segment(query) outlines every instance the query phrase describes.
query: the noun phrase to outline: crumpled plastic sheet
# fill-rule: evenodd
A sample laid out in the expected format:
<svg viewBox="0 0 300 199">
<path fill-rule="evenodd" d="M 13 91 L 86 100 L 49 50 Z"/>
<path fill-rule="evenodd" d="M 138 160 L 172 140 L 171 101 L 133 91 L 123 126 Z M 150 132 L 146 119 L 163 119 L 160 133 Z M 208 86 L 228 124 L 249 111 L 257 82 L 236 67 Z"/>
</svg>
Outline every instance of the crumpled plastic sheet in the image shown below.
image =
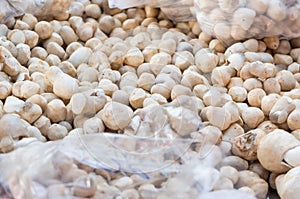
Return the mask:
<svg viewBox="0 0 300 199">
<path fill-rule="evenodd" d="M 193 136 L 180 136 L 175 131 L 182 130 L 181 125 L 195 125 L 194 133 L 204 127 L 195 104 L 190 101 L 186 102 L 185 97 L 179 97 L 168 105 L 156 105 L 144 108 L 137 112 L 130 124 L 124 128 L 123 134 L 96 132 L 92 134 L 85 134 L 80 130 L 71 132 L 63 140 L 45 142 L 41 142 L 34 138 L 24 138 L 15 142 L 14 151 L 0 155 L 0 198 L 31 199 L 48 199 L 50 187 L 62 184 L 70 190 L 63 198 L 81 198 L 74 195 L 73 190 L 78 187 L 89 189 L 88 184 L 82 184 L 82 179 L 62 180 L 67 171 L 74 169 L 72 165 L 84 165 L 97 170 L 103 171 L 110 175 L 129 176 L 133 174 L 139 175 L 143 180 L 139 185 L 147 183 L 151 184 L 158 181 L 165 181 L 159 189 L 157 194 L 163 197 L 201 199 L 206 197 L 211 198 L 224 193 L 211 190 L 220 177 L 220 172 L 215 168 L 224 156 L 220 148 L 208 142 L 205 137 L 193 139 Z M 240 198 L 249 199 L 254 198 L 236 190 L 230 190 L 230 199 Z M 176 127 L 181 127 L 173 129 L 170 125 L 174 124 L 176 120 Z M 153 128 L 135 128 L 147 125 Z M 141 118 L 137 122 L 134 118 Z M 186 117 L 188 112 L 191 117 Z M 135 184 L 132 188 L 139 186 Z M 171 119 L 175 119 L 172 124 Z"/>
<path fill-rule="evenodd" d="M 189 147 L 191 140 L 179 139 L 177 140 L 140 138 L 116 134 L 106 133 L 98 133 L 100 134 L 79 135 L 71 136 L 59 141 L 49 142 L 43 143 L 35 141 L 23 147 L 18 148 L 10 153 L 0 155 L 0 167 L 1 173 L 0 180 L 4 189 L 5 189 L 17 198 L 21 198 L 25 196 L 28 198 L 36 198 L 35 183 L 37 182 L 44 185 L 49 185 L 56 181 L 58 171 L 53 162 L 62 162 L 66 159 L 71 159 L 94 168 L 102 169 L 111 173 L 134 173 L 138 174 L 144 178 L 149 180 L 148 172 L 153 172 L 158 170 L 161 172 L 177 171 L 177 168 L 172 168 L 169 162 L 173 162 L 177 160 L 179 154 L 183 154 Z"/>
<path fill-rule="evenodd" d="M 24 11 L 16 7 L 8 1 L 7 0 L 3 0 L 1 1 L 0 2 L 0 23 L 4 23 L 8 21 L 10 19 L 14 17 L 21 16 L 24 12 Z"/>
<path fill-rule="evenodd" d="M 212 0 L 128 0 L 109 0 L 110 7 L 116 7 L 123 9 L 145 5 L 149 5 L 155 7 L 159 7 L 169 19 L 177 22 L 186 21 L 197 21 L 202 31 L 218 39 L 228 46 L 237 41 L 242 41 L 251 38 L 261 39 L 265 37 L 277 36 L 288 39 L 296 38 L 300 36 L 299 26 L 300 22 L 299 18 L 300 10 L 300 0 L 278 0 L 274 1 L 270 0 L 262 1 L 242 0 L 244 1 Z"/>
<path fill-rule="evenodd" d="M 177 198 L 177 194 L 184 192 L 191 187 L 196 187 L 196 195 L 190 195 L 190 198 L 208 199 L 213 198 L 221 198 L 239 199 L 237 198 L 251 199 L 255 198 L 237 190 L 211 192 L 212 187 L 218 180 L 220 176 L 218 172 L 210 162 L 214 159 L 212 152 L 193 158 L 186 156 L 186 152 L 192 147 L 195 140 L 183 138 L 170 139 L 164 138 L 152 138 L 134 137 L 120 134 L 104 133 L 83 135 L 79 134 L 69 136 L 63 140 L 43 143 L 35 141 L 18 148 L 11 152 L 0 156 L 0 168 L 1 172 L 0 179 L 1 185 L 0 190 L 1 198 L 20 198 L 24 199 L 31 198 L 44 198 L 43 192 L 40 185 L 49 186 L 55 184 L 60 171 L 60 166 L 70 159 L 93 168 L 101 169 L 111 173 L 120 173 L 124 175 L 131 174 L 138 174 L 148 182 L 152 180 L 149 173 L 155 172 L 159 172 L 163 178 L 175 178 L 182 182 L 183 187 L 177 187 L 175 194 L 172 187 L 164 186 L 159 190 L 159 195 Z M 67 186 L 78 186 L 75 181 Z"/>
<path fill-rule="evenodd" d="M 276 36 L 287 39 L 295 38 L 300 36 L 299 26 L 300 2 L 299 0 L 275 0 L 255 1 L 249 0 L 237 1 L 215 0 L 194 0 L 194 4 L 193 9 L 199 25 L 202 31 L 217 38 L 227 45 L 231 45 L 237 41 L 241 41 L 252 38 L 261 39 L 265 37 L 269 37 Z"/>
<path fill-rule="evenodd" d="M 109 0 L 108 2 L 110 7 L 113 8 L 118 8 L 123 9 L 145 5 L 149 5 L 155 7 L 159 7 L 169 19 L 179 22 L 186 21 L 195 21 L 195 17 L 190 9 L 193 5 L 193 0 Z"/>
<path fill-rule="evenodd" d="M 48 17 L 52 16 L 51 17 L 60 15 L 67 11 L 68 11 L 69 8 L 72 0 L 1 0 L 0 3 L 0 23 L 5 23 L 11 19 L 15 17 L 19 17 L 25 13 L 30 13 L 42 19 Z"/>
</svg>

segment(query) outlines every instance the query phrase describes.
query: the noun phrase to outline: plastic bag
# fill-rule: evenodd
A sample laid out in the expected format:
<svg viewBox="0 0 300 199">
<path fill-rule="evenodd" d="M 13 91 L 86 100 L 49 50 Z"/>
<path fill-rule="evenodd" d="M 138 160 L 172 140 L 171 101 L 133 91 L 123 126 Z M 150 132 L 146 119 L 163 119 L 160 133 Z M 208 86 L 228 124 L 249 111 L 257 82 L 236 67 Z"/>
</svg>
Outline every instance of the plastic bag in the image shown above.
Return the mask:
<svg viewBox="0 0 300 199">
<path fill-rule="evenodd" d="M 202 126 L 200 117 L 190 117 L 198 114 L 198 110 L 192 100 L 188 101 L 185 97 L 179 97 L 168 105 L 154 105 L 144 108 L 137 112 L 132 121 L 124 130 L 123 134 L 104 133 L 84 134 L 81 130 L 74 131 L 62 140 L 43 143 L 33 138 L 24 138 L 15 142 L 15 150 L 9 153 L 0 155 L 0 198 L 28 199 L 35 198 L 39 199 L 66 198 L 78 199 L 83 198 L 114 198 L 121 195 L 125 190 L 132 189 L 145 184 L 161 184 L 161 188 L 157 188 L 155 192 L 142 192 L 146 194 L 150 194 L 152 198 L 165 198 L 196 198 L 210 194 L 215 183 L 219 180 L 220 174 L 215 167 L 222 159 L 223 155 L 219 147 L 212 145 L 203 135 L 200 139 L 187 134 L 181 135 L 180 131 L 191 133 L 196 133 Z M 119 189 L 110 187 L 111 178 L 126 176 L 139 175 L 139 180 L 128 186 Z M 138 121 L 134 119 L 139 117 Z M 248 199 L 253 197 L 244 197 Z"/>
<path fill-rule="evenodd" d="M 294 38 L 300 36 L 300 0 L 194 0 L 194 13 L 196 13 L 197 20 L 202 30 L 208 34 L 214 36 L 229 45 L 237 41 L 244 40 L 250 38 L 255 38 L 259 39 L 270 36 L 280 36 L 286 38 Z"/>
<path fill-rule="evenodd" d="M 30 13 L 41 19 L 49 17 L 53 17 L 58 16 L 62 14 L 67 11 L 70 6 L 71 2 L 71 0 L 3 0 L 1 1 L 0 2 L 0 23 L 5 23 L 11 19 L 20 16 L 25 13 Z"/>
<path fill-rule="evenodd" d="M 27 199 L 28 198 L 43 198 L 48 194 L 50 187 L 60 184 L 63 180 L 66 186 L 73 187 L 79 186 L 77 178 L 70 182 L 64 180 L 64 174 L 72 170 L 77 170 L 72 164 L 77 163 L 112 173 L 134 173 L 139 175 L 146 180 L 151 180 L 147 173 L 158 171 L 165 174 L 171 172 L 177 172 L 177 166 L 173 167 L 172 164 L 176 163 L 177 159 L 187 151 L 192 143 L 192 139 L 162 139 L 140 138 L 130 136 L 107 133 L 83 135 L 78 134 L 59 141 L 43 143 L 39 142 L 33 142 L 25 147 L 21 147 L 8 154 L 4 154 L 0 156 L 0 166 L 1 172 L 0 181 L 7 194 L 17 198 Z"/>
<path fill-rule="evenodd" d="M 229 190 L 214 190 L 214 187 L 221 177 L 221 173 L 216 169 L 217 163 L 216 159 L 222 160 L 219 153 L 221 153 L 218 148 L 214 145 L 204 144 L 202 149 L 199 153 L 192 157 L 182 155 L 182 161 L 183 163 L 176 174 L 168 178 L 168 180 L 164 183 L 163 183 L 159 193 L 159 198 L 170 198 L 170 196 L 175 199 L 187 198 L 200 199 L 214 199 L 218 198 L 227 199 L 255 199 L 255 197 L 241 191 L 235 189 Z"/>
<path fill-rule="evenodd" d="M 149 5 L 155 7 L 160 7 L 167 17 L 174 21 L 190 21 L 196 18 L 202 31 L 212 36 L 217 38 L 227 45 L 231 45 L 235 42 L 253 38 L 260 39 L 264 37 L 275 36 L 279 36 L 288 39 L 295 38 L 300 36 L 300 0 L 190 0 L 186 1 L 182 0 L 126 0 L 109 0 L 110 7 L 117 7 L 121 9 L 125 9 L 131 7 L 135 7 L 143 5 Z"/>
<path fill-rule="evenodd" d="M 155 7 L 160 7 L 161 9 L 168 18 L 174 21 L 180 22 L 185 21 L 190 21 L 195 20 L 195 18 L 190 9 L 193 5 L 193 0 L 109 0 L 109 6 L 112 8 L 118 7 L 116 8 L 124 9 L 132 7 L 136 7 L 144 5 L 149 5 Z"/>
<path fill-rule="evenodd" d="M 160 189 L 153 193 L 148 193 L 163 198 L 217 198 L 221 194 L 222 198 L 235 199 L 243 198 L 248 199 L 253 199 L 255 198 L 240 191 L 234 190 L 212 191 L 213 187 L 220 178 L 220 172 L 214 168 L 216 165 L 216 159 L 221 160 L 220 149 L 214 145 L 207 145 L 197 154 L 190 155 L 193 145 L 198 140 L 176 138 L 172 139 L 143 138 L 109 133 L 99 133 L 97 134 L 78 134 L 71 136 L 59 141 L 43 143 L 34 141 L 9 153 L 0 156 L 1 181 L 0 192 L 1 198 L 29 199 L 34 198 L 78 198 L 76 199 L 91 197 L 97 188 L 95 187 L 96 179 L 95 174 L 91 173 L 81 175 L 74 177 L 80 171 L 76 165 L 86 166 L 107 172 L 113 175 L 117 173 L 124 175 L 136 174 L 140 176 L 140 181 L 125 189 L 137 187 L 143 184 L 151 184 L 160 181 L 165 181 Z M 102 197 L 96 196 L 93 198 L 99 198 L 116 197 L 113 195 L 103 195 Z M 72 176 L 72 180 L 67 180 L 67 176 Z"/>
<path fill-rule="evenodd" d="M 62 140 L 43 143 L 38 141 L 34 141 L 34 138 L 24 138 L 16 142 L 14 146 L 15 150 L 9 153 L 0 155 L 0 169 L 3 175 L 0 175 L 0 181 L 5 192 L 2 194 L 10 195 L 17 199 L 43 198 L 76 197 L 81 196 L 76 191 L 78 189 L 85 193 L 95 189 L 91 179 L 96 177 L 92 175 L 77 176 L 75 175 L 82 174 L 83 170 L 77 169 L 79 165 L 84 165 L 88 167 L 112 174 L 138 174 L 144 181 L 149 183 L 167 178 L 170 173 L 178 172 L 180 166 L 179 162 L 184 157 L 186 152 L 190 150 L 191 145 L 195 140 L 188 136 L 183 137 L 178 135 L 179 131 L 188 124 L 194 128 L 186 132 L 195 131 L 200 128 L 202 123 L 199 116 L 195 116 L 192 122 L 191 118 L 185 116 L 185 114 L 199 113 L 194 104 L 185 103 L 186 109 L 180 106 L 180 99 L 168 105 L 154 105 L 141 109 L 136 113 L 135 118 L 141 117 L 138 122 L 134 120 L 123 131 L 128 135 L 108 133 L 83 134 L 81 130 L 74 131 Z M 64 190 L 62 195 L 48 196 L 56 192 L 61 193 L 56 189 Z M 148 126 L 151 128 L 135 128 L 137 123 L 139 126 Z M 173 131 L 170 125 L 174 125 L 171 120 L 177 123 Z M 166 118 L 161 122 L 157 122 L 157 118 Z M 155 116 L 155 112 L 159 111 L 161 117 Z M 152 173 L 158 173 L 154 177 Z M 87 180 L 90 183 L 84 184 Z"/>
<path fill-rule="evenodd" d="M 30 13 L 38 17 L 44 17 L 61 15 L 64 12 L 70 7 L 71 1 L 72 0 L 8 0 L 11 4 L 18 8 L 22 10 L 26 13 Z"/>
<path fill-rule="evenodd" d="M 108 3 L 109 3 L 109 7 L 112 8 L 127 9 L 127 8 L 136 7 L 143 5 L 150 5 L 151 1 L 149 0 L 126 0 L 128 1 L 120 0 L 109 0 Z"/>
<path fill-rule="evenodd" d="M 10 20 L 9 19 L 20 16 L 21 15 L 25 12 L 24 11 L 16 7 L 8 1 L 7 0 L 3 0 L 1 1 L 0 2 L 0 23 L 5 23 Z"/>
</svg>

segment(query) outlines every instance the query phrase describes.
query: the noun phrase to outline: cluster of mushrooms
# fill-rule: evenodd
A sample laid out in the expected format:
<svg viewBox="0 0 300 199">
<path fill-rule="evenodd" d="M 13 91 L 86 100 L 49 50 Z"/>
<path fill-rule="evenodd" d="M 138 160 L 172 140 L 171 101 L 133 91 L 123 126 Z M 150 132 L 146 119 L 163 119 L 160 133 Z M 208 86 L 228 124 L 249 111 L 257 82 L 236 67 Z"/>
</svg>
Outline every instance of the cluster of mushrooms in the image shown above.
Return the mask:
<svg viewBox="0 0 300 199">
<path fill-rule="evenodd" d="M 20 16 L 8 18 L 0 26 L 0 168 L 9 171 L 3 163 L 8 155 L 24 150 L 25 156 L 15 155 L 15 160 L 29 161 L 30 169 L 17 177 L 18 172 L 1 179 L 0 194 L 6 197 L 23 198 L 66 198 L 70 196 L 77 198 L 116 198 L 149 199 L 178 198 L 197 198 L 201 191 L 193 182 L 211 178 L 216 180 L 210 182 L 206 192 L 218 194 L 232 190 L 251 198 L 265 199 L 274 190 L 283 199 L 295 199 L 299 196 L 300 158 L 300 39 L 298 34 L 300 9 L 297 0 L 245 0 L 225 1 L 209 0 L 153 2 L 147 5 L 124 9 L 110 8 L 108 0 L 47 0 L 43 12 L 33 11 L 34 5 L 29 3 Z M 180 139 L 194 140 L 195 145 L 187 148 L 181 159 L 168 164 L 184 167 L 197 159 L 203 167 L 194 167 L 191 172 L 171 170 L 167 175 L 157 169 L 146 176 L 133 172 L 113 172 L 108 169 L 84 162 L 60 152 L 49 150 L 49 158 L 43 162 L 44 155 L 39 154 L 39 146 L 89 134 L 100 134 L 104 132 L 128 136 L 175 140 Z M 189 18 L 194 13 L 198 21 L 179 22 L 185 17 Z M 128 148 L 137 144 L 125 141 L 121 146 Z M 39 164 L 40 173 L 34 172 L 34 163 Z M 38 153 L 35 160 L 28 154 Z M 16 0 L 15 8 L 22 8 Z M 185 8 L 183 13 L 177 12 L 181 7 Z M 200 172 L 204 168 L 208 173 Z M 194 180 L 187 180 L 185 175 Z M 155 7 L 161 5 L 162 9 Z"/>
<path fill-rule="evenodd" d="M 213 35 L 227 44 L 233 44 L 234 42 L 251 38 L 262 38 L 268 36 L 280 35 L 286 38 L 293 38 L 299 36 L 299 17 L 300 5 L 298 0 L 277 0 L 273 1 L 267 0 L 215 0 L 212 1 L 206 0 L 195 0 L 195 11 L 197 19 L 201 26 L 202 30 L 209 34 Z"/>
</svg>

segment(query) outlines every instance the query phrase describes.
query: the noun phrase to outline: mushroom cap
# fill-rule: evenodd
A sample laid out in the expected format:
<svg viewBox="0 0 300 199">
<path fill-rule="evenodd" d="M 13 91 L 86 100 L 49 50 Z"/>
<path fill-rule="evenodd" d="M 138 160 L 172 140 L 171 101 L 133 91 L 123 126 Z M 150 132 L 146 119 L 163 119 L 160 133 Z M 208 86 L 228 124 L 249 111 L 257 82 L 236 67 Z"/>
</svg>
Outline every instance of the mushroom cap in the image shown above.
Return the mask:
<svg viewBox="0 0 300 199">
<path fill-rule="evenodd" d="M 232 149 L 232 153 L 243 158 L 247 160 L 256 160 L 257 158 L 257 146 L 262 138 L 264 137 L 266 133 L 263 130 L 259 129 L 249 130 L 248 132 L 236 137 L 235 138 L 233 142 Z"/>
<path fill-rule="evenodd" d="M 273 172 L 278 173 L 282 173 L 288 171 L 291 167 L 291 166 L 283 162 L 284 156 L 287 151 L 295 147 L 300 146 L 300 141 L 296 139 L 293 135 L 283 130 L 277 129 L 274 130 L 274 131 L 266 135 L 260 142 L 258 146 L 257 153 L 257 155 L 258 159 L 264 168 Z"/>
<path fill-rule="evenodd" d="M 300 176 L 300 167 L 295 167 L 287 172 L 285 175 L 281 175 L 276 178 L 275 182 L 277 191 L 281 199 L 295 199 L 299 198 L 300 192 L 300 182 L 299 184 Z"/>
</svg>

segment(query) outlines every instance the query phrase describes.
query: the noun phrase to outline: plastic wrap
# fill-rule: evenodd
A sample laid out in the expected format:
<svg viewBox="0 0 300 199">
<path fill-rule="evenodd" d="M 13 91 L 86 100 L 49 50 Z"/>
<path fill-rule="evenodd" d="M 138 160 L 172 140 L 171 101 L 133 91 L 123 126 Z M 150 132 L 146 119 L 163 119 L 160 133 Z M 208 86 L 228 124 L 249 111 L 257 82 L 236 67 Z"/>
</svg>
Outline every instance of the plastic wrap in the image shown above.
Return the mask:
<svg viewBox="0 0 300 199">
<path fill-rule="evenodd" d="M 33 142 L 25 147 L 21 147 L 8 154 L 4 154 L 0 156 L 0 167 L 2 174 L 0 179 L 1 185 L 0 193 L 2 198 L 30 199 L 35 198 L 83 198 L 84 193 L 91 191 L 95 180 L 95 174 L 85 174 L 73 179 L 70 181 L 66 180 L 66 176 L 78 172 L 77 165 L 83 165 L 112 174 L 128 175 L 135 174 L 139 175 L 142 180 L 137 184 L 131 185 L 134 186 L 166 180 L 156 194 L 163 198 L 165 197 L 180 198 L 215 198 L 221 194 L 223 198 L 240 198 L 253 199 L 255 198 L 237 190 L 219 191 L 212 191 L 213 186 L 220 179 L 220 174 L 218 170 L 214 168 L 218 153 L 217 148 L 213 145 L 204 145 L 207 147 L 192 158 L 188 153 L 196 140 L 188 139 L 164 139 L 133 137 L 126 135 L 122 135 L 107 133 L 100 133 L 98 134 L 83 135 L 78 134 L 59 141 L 43 143 L 37 142 Z M 59 194 L 60 187 L 64 187 L 64 191 Z M 78 193 L 79 189 L 83 194 Z"/>
<path fill-rule="evenodd" d="M 114 198 L 121 196 L 123 192 L 147 184 L 159 184 L 159 188 L 152 192 L 147 191 L 142 194 L 150 194 L 152 198 L 212 198 L 221 194 L 229 194 L 228 198 L 232 199 L 231 194 L 248 199 L 254 198 L 235 190 L 220 193 L 212 190 L 214 186 L 220 177 L 220 172 L 215 168 L 221 161 L 224 155 L 218 146 L 212 144 L 205 136 L 197 137 L 190 135 L 197 132 L 203 127 L 200 117 L 190 118 L 191 114 L 198 113 L 195 103 L 184 102 L 179 98 L 167 105 L 155 105 L 141 109 L 133 118 L 131 123 L 124 129 L 123 134 L 103 133 L 85 134 L 78 129 L 72 132 L 62 140 L 43 143 L 34 138 L 24 138 L 15 142 L 14 151 L 0 155 L 0 168 L 1 172 L 0 179 L 0 198 L 31 199 L 98 198 Z M 138 180 L 133 183 L 123 187 L 114 187 L 114 180 L 120 179 L 125 176 L 132 178 L 134 174 Z M 182 135 L 181 130 L 190 133 Z"/>
<path fill-rule="evenodd" d="M 30 13 L 38 17 L 58 16 L 62 14 L 67 11 L 70 6 L 71 2 L 71 0 L 9 0 L 12 4 L 20 9 L 21 9 L 26 13 Z"/>
<path fill-rule="evenodd" d="M 21 147 L 8 154 L 4 154 L 0 156 L 0 167 L 2 174 L 0 178 L 2 186 L 6 188 L 6 194 L 11 195 L 15 198 L 44 198 L 49 193 L 49 187 L 63 183 L 70 188 L 78 186 L 76 178 L 69 182 L 64 180 L 64 173 L 71 170 L 74 163 L 85 165 L 111 173 L 134 173 L 139 175 L 146 180 L 149 180 L 148 173 L 158 171 L 167 173 L 178 169 L 169 165 L 177 161 L 178 157 L 183 154 L 189 147 L 192 140 L 186 139 L 161 139 L 139 138 L 123 135 L 107 133 L 83 135 L 78 134 L 56 142 L 46 142 L 48 143 L 33 142 L 25 147 Z M 74 194 L 71 192 L 66 195 Z"/>
<path fill-rule="evenodd" d="M 143 5 L 150 5 L 151 3 L 151 1 L 149 0 L 126 0 L 128 1 L 120 0 L 109 0 L 108 3 L 109 3 L 109 7 L 114 8 L 125 9 L 133 7 L 137 7 Z"/>
<path fill-rule="evenodd" d="M 3 0 L 1 1 L 0 2 L 0 23 L 4 23 L 8 21 L 10 19 L 14 17 L 16 17 L 21 15 L 25 12 L 24 11 L 16 7 L 7 0 Z"/>
<path fill-rule="evenodd" d="M 229 45 L 237 41 L 244 40 L 250 38 L 255 38 L 260 39 L 264 37 L 275 36 L 279 36 L 287 38 L 294 38 L 300 36 L 300 0 L 194 0 L 194 7 L 197 19 L 201 29 L 208 34 L 214 36 Z"/>
<path fill-rule="evenodd" d="M 196 18 L 202 30 L 206 33 L 217 38 L 225 43 L 225 44 L 230 45 L 237 41 L 240 41 L 252 38 L 260 39 L 264 37 L 276 36 L 283 37 L 288 39 L 295 38 L 300 36 L 300 0 L 192 0 L 185 1 L 183 0 L 157 0 L 153 1 L 149 0 L 109 0 L 110 7 L 117 7 L 121 9 L 125 9 L 131 7 L 135 7 L 143 5 L 149 5 L 155 7 L 160 7 L 167 17 L 174 21 L 190 21 Z"/>
<path fill-rule="evenodd" d="M 53 17 L 58 16 L 62 14 L 67 11 L 70 6 L 71 2 L 71 0 L 4 0 L 0 1 L 0 23 L 5 23 L 10 19 L 20 16 L 25 13 L 30 13 L 40 18 Z"/>
<path fill-rule="evenodd" d="M 183 21 L 188 21 L 195 20 L 195 18 L 190 9 L 193 5 L 193 0 L 109 0 L 109 6 L 112 8 L 118 7 L 116 8 L 124 9 L 132 7 L 136 7 L 144 5 L 149 5 L 155 7 L 160 7 L 161 9 L 168 18 L 174 21 L 180 22 Z"/>
<path fill-rule="evenodd" d="M 179 162 L 186 153 L 191 150 L 191 144 L 195 141 L 189 136 L 183 137 L 178 135 L 176 130 L 172 130 L 168 120 L 174 120 L 177 122 L 176 129 L 180 131 L 181 127 L 191 121 L 190 125 L 194 124 L 193 132 L 200 128 L 202 123 L 200 117 L 195 117 L 194 121 L 188 120 L 183 115 L 188 109 L 184 110 L 180 106 L 180 100 L 177 104 L 163 105 L 155 105 L 148 108 L 141 109 L 134 117 L 131 123 L 124 129 L 123 134 L 104 133 L 84 134 L 79 129 L 70 134 L 62 140 L 44 143 L 31 138 L 24 138 L 19 141 L 15 141 L 15 150 L 9 153 L 0 155 L 0 169 L 2 173 L 0 176 L 0 181 L 2 185 L 2 193 L 1 197 L 10 197 L 18 199 L 45 198 L 82 198 L 82 192 L 87 193 L 97 189 L 91 185 L 96 175 L 85 173 L 82 169 L 78 169 L 79 165 L 97 170 L 101 173 L 107 173 L 111 175 L 130 175 L 135 174 L 140 176 L 145 183 L 151 183 L 158 180 L 166 179 L 169 174 L 178 172 L 180 166 Z M 190 110 L 191 114 L 198 111 L 191 105 Z M 157 117 L 154 113 L 159 111 L 161 117 Z M 166 118 L 160 122 L 156 120 L 162 118 Z M 153 177 L 152 173 L 159 174 Z M 176 116 L 170 115 L 177 112 Z M 137 126 L 142 128 L 134 128 Z M 147 126 L 151 128 L 144 128 Z"/>
</svg>

